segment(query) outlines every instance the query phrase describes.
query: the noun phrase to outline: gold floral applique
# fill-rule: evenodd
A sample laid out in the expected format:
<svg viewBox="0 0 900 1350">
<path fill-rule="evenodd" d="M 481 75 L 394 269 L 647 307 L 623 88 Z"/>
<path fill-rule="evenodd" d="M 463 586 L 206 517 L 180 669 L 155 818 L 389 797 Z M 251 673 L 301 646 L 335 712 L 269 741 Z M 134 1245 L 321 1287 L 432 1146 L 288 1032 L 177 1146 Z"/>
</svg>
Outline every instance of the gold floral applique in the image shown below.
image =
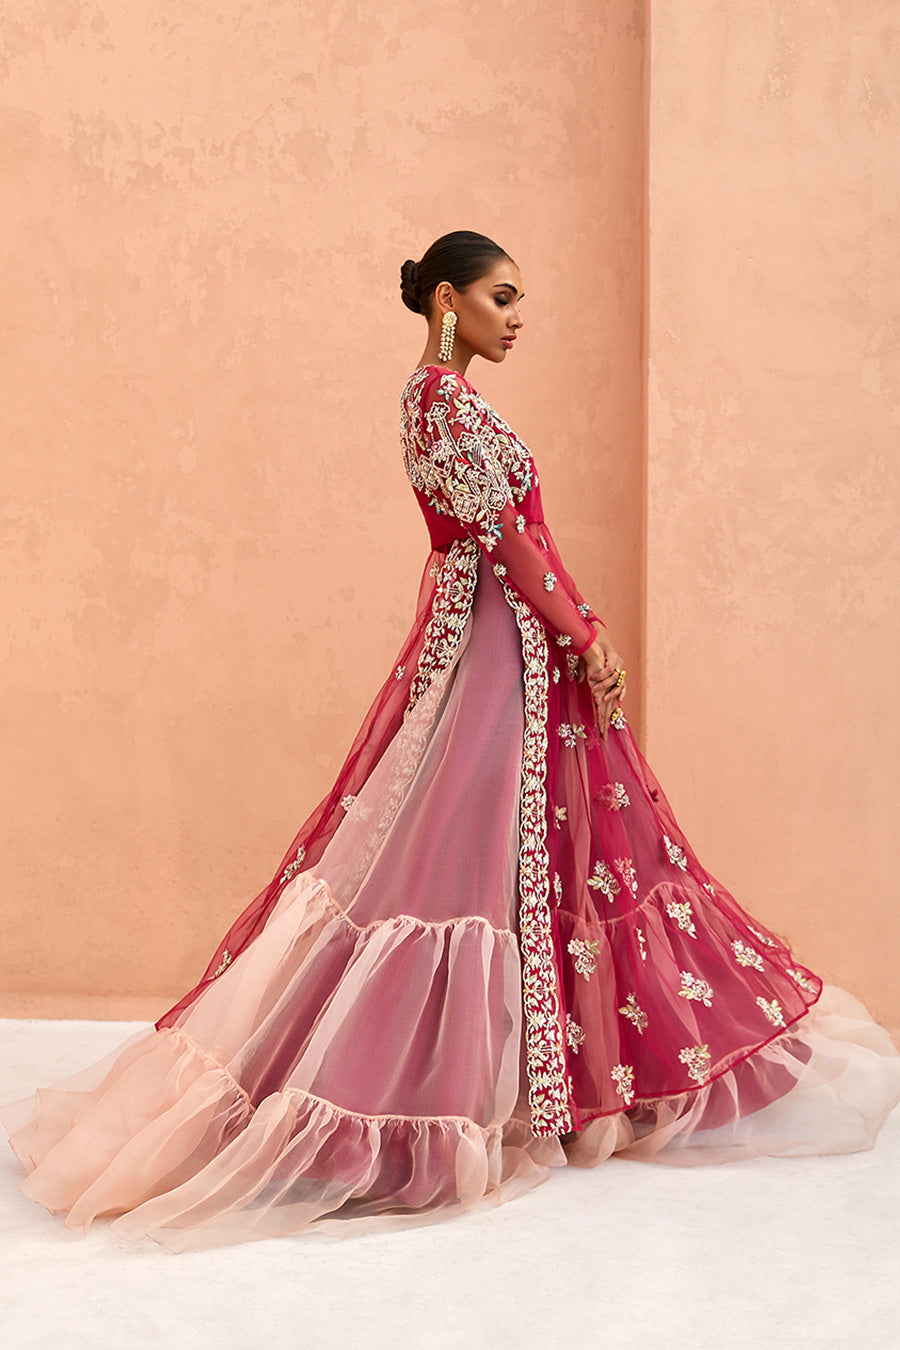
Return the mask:
<svg viewBox="0 0 900 1350">
<path fill-rule="evenodd" d="M 711 1057 L 708 1046 L 705 1044 L 682 1048 L 679 1054 L 679 1061 L 686 1065 L 690 1077 L 700 1084 L 706 1081 L 710 1071 Z"/>
<path fill-rule="evenodd" d="M 214 978 L 222 974 L 232 962 L 233 958 L 229 950 L 226 947 L 223 951 L 222 961 L 214 973 Z"/>
<path fill-rule="evenodd" d="M 554 806 L 554 823 L 556 828 L 559 829 L 562 823 L 567 821 L 567 806 Z"/>
<path fill-rule="evenodd" d="M 692 1001 L 700 1001 L 707 1007 L 711 1006 L 713 995 L 713 989 L 708 982 L 688 971 L 681 971 L 681 987 L 678 994 Z"/>
<path fill-rule="evenodd" d="M 671 840 L 668 835 L 664 835 L 663 839 L 666 851 L 670 862 L 682 870 L 687 870 L 687 860 L 684 852 L 682 848 Z"/>
<path fill-rule="evenodd" d="M 734 939 L 731 944 L 737 962 L 743 967 L 751 967 L 761 972 L 764 970 L 763 960 L 759 953 L 753 948 L 739 939 Z"/>
<path fill-rule="evenodd" d="M 574 1054 L 578 1053 L 579 1047 L 585 1042 L 585 1033 L 582 1027 L 569 1015 L 567 1022 L 566 1032 L 567 1044 Z"/>
<path fill-rule="evenodd" d="M 618 1064 L 612 1068 L 610 1075 L 616 1086 L 617 1094 L 623 1097 L 626 1105 L 630 1106 L 634 1097 L 634 1069 L 632 1065 Z"/>
<path fill-rule="evenodd" d="M 812 993 L 815 987 L 813 983 L 808 979 L 804 973 L 799 970 L 789 968 L 787 971 L 788 976 L 792 978 L 800 987 Z"/>
<path fill-rule="evenodd" d="M 543 583 L 544 589 L 548 592 L 552 592 L 557 582 L 557 578 L 553 572 L 549 571 L 543 576 Z"/>
<path fill-rule="evenodd" d="M 680 930 L 687 932 L 692 937 L 696 938 L 696 929 L 692 917 L 692 908 L 689 901 L 678 902 L 670 901 L 666 908 L 667 915 L 674 920 Z"/>
<path fill-rule="evenodd" d="M 619 782 L 613 782 L 603 786 L 597 794 L 597 799 L 602 808 L 609 811 L 617 811 L 630 805 L 630 799 L 623 783 Z"/>
<path fill-rule="evenodd" d="M 301 845 L 294 860 L 289 863 L 285 869 L 280 879 L 281 884 L 287 882 L 302 866 L 305 856 L 305 847 Z"/>
<path fill-rule="evenodd" d="M 573 964 L 575 971 L 587 981 L 595 971 L 600 952 L 601 945 L 600 940 L 591 940 L 571 939 L 568 944 L 568 952 L 574 957 Z"/>
<path fill-rule="evenodd" d="M 776 999 L 768 1000 L 759 995 L 756 1000 L 757 1005 L 761 1008 L 768 1020 L 775 1026 L 786 1026 L 785 1022 L 782 1007 Z"/>
<path fill-rule="evenodd" d="M 593 874 L 587 880 L 587 885 L 593 889 L 601 891 L 611 903 L 621 888 L 612 871 L 605 862 L 599 861 L 594 864 Z"/>
<path fill-rule="evenodd" d="M 574 725 L 563 723 L 558 727 L 558 733 L 564 744 L 568 748 L 574 748 L 576 744 L 577 739 L 586 739 L 587 734 L 586 727 L 582 724 L 578 725 Z"/>
<path fill-rule="evenodd" d="M 639 945 L 640 954 L 642 961 L 646 961 L 647 957 L 646 944 L 643 930 L 639 927 L 635 930 Z"/>
<path fill-rule="evenodd" d="M 632 992 L 627 995 L 624 1005 L 618 1008 L 618 1012 L 633 1024 L 641 1036 L 648 1025 L 648 1016 L 638 1005 L 636 994 Z"/>
</svg>

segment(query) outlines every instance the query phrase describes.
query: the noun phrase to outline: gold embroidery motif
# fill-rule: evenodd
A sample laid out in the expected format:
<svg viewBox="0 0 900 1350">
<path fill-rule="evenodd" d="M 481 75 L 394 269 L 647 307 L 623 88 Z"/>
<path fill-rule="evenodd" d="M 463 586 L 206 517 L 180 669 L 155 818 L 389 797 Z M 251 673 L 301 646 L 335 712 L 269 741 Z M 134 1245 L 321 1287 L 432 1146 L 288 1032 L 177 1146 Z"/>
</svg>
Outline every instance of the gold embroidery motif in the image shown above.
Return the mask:
<svg viewBox="0 0 900 1350">
<path fill-rule="evenodd" d="M 356 800 L 355 794 L 348 794 L 341 799 L 340 804 L 343 809 L 346 812 L 350 810 Z"/>
<path fill-rule="evenodd" d="M 707 1007 L 711 1006 L 713 995 L 713 989 L 708 982 L 688 971 L 681 971 L 681 978 L 682 987 L 679 991 L 679 995 L 684 997 L 691 1001 L 700 1001 Z"/>
<path fill-rule="evenodd" d="M 524 532 L 526 525 L 525 517 L 521 514 L 517 514 L 516 519 L 516 528 L 517 532 L 522 533 Z"/>
<path fill-rule="evenodd" d="M 548 592 L 552 592 L 556 584 L 557 580 L 556 576 L 551 572 L 549 571 L 544 575 L 543 582 L 544 589 Z"/>
<path fill-rule="evenodd" d="M 642 1036 L 648 1024 L 647 1014 L 641 1009 L 637 1002 L 636 994 L 632 992 L 627 995 L 624 1006 L 618 1007 L 618 1012 L 631 1022 Z"/>
<path fill-rule="evenodd" d="M 761 1008 L 768 1020 L 775 1026 L 786 1026 L 782 1008 L 777 999 L 767 1000 L 760 995 L 756 1000 L 757 1005 Z"/>
<path fill-rule="evenodd" d="M 567 672 L 570 680 L 574 680 L 577 675 L 581 658 L 577 653 L 566 653 L 565 659 L 567 664 Z"/>
<path fill-rule="evenodd" d="M 762 933 L 754 927 L 748 925 L 751 931 L 760 943 L 767 946 L 772 947 L 777 945 L 775 941 L 771 938 Z"/>
<path fill-rule="evenodd" d="M 708 882 L 702 883 L 703 889 L 705 889 L 711 896 L 715 897 L 716 892 L 712 884 Z"/>
<path fill-rule="evenodd" d="M 562 633 L 556 635 L 555 642 L 561 647 L 566 647 L 571 645 L 572 641 L 571 635 Z"/>
<path fill-rule="evenodd" d="M 605 862 L 595 862 L 593 873 L 587 880 L 587 885 L 593 889 L 601 891 L 611 903 L 620 889 L 619 884 L 611 870 Z"/>
<path fill-rule="evenodd" d="M 610 811 L 616 811 L 630 805 L 630 799 L 623 783 L 619 782 L 613 782 L 603 786 L 597 794 L 597 798 L 603 809 Z"/>
<path fill-rule="evenodd" d="M 568 944 L 568 952 L 574 957 L 573 964 L 575 971 L 587 981 L 596 970 L 601 944 L 599 940 L 591 940 L 571 939 Z"/>
<path fill-rule="evenodd" d="M 296 857 L 286 867 L 280 879 L 279 884 L 287 882 L 302 866 L 305 856 L 305 847 L 301 845 L 298 850 Z"/>
<path fill-rule="evenodd" d="M 395 678 L 399 681 L 403 676 L 405 672 L 405 665 L 398 665 L 395 671 Z"/>
<path fill-rule="evenodd" d="M 743 967 L 751 967 L 762 973 L 764 969 L 763 961 L 759 953 L 753 948 L 739 939 L 734 939 L 731 944 L 737 962 Z"/>
<path fill-rule="evenodd" d="M 577 604 L 576 607 L 583 617 L 589 617 L 591 613 L 591 607 L 586 603 L 582 602 Z"/>
<path fill-rule="evenodd" d="M 567 1022 L 567 1028 L 566 1032 L 567 1044 L 574 1054 L 578 1053 L 579 1047 L 585 1042 L 585 1033 L 582 1027 L 569 1015 Z"/>
<path fill-rule="evenodd" d="M 670 862 L 682 870 L 687 870 L 687 860 L 682 848 L 676 844 L 665 834 L 663 838 L 667 854 Z"/>
<path fill-rule="evenodd" d="M 636 894 L 638 889 L 638 884 L 635 870 L 631 858 L 619 858 L 615 860 L 615 866 L 626 885 L 631 889 L 632 893 Z"/>
<path fill-rule="evenodd" d="M 640 927 L 636 927 L 636 934 L 638 939 L 640 954 L 642 961 L 646 961 L 647 957 L 645 939 L 643 931 Z"/>
<path fill-rule="evenodd" d="M 562 823 L 567 821 L 567 806 L 554 806 L 554 823 L 556 828 L 559 829 Z"/>
<path fill-rule="evenodd" d="M 222 974 L 227 967 L 231 964 L 233 959 L 231 954 L 226 947 L 223 951 L 222 961 L 214 973 L 214 978 Z"/>
<path fill-rule="evenodd" d="M 586 739 L 586 728 L 583 724 L 579 725 L 573 725 L 562 723 L 558 729 L 558 733 L 567 748 L 574 748 L 576 744 L 576 739 Z"/>
<path fill-rule="evenodd" d="M 494 574 L 501 579 L 507 575 L 507 568 L 503 563 L 498 563 L 493 565 Z"/>
<path fill-rule="evenodd" d="M 626 1105 L 630 1106 L 634 1097 L 634 1069 L 632 1065 L 618 1064 L 612 1068 L 610 1075 L 616 1086 L 617 1094 L 623 1097 Z"/>
<path fill-rule="evenodd" d="M 536 1135 L 548 1136 L 567 1132 L 571 1127 L 563 1014 L 559 1001 L 549 894 L 549 858 L 546 841 L 547 823 L 546 783 L 548 674 L 546 637 L 543 627 L 516 593 L 504 582 L 508 602 L 514 610 L 521 636 L 524 668 L 525 723 L 520 800 L 519 895 L 519 932 L 522 961 L 522 990 L 525 1031 L 525 1053 L 529 1087 L 531 1128 Z"/>
<path fill-rule="evenodd" d="M 411 685 L 407 708 L 413 707 L 438 674 L 449 666 L 457 649 L 471 609 L 477 578 L 477 568 L 480 555 L 476 542 L 471 539 L 453 540 L 441 570 L 430 618 L 425 630 L 423 645 L 415 675 Z"/>
<path fill-rule="evenodd" d="M 679 1061 L 686 1065 L 690 1077 L 700 1084 L 704 1083 L 709 1075 L 711 1060 L 708 1044 L 682 1048 L 679 1054 Z"/>
<path fill-rule="evenodd" d="M 674 920 L 680 930 L 687 932 L 691 937 L 696 938 L 696 929 L 692 917 L 692 907 L 689 901 L 678 902 L 670 901 L 666 908 L 667 915 Z"/>
<path fill-rule="evenodd" d="M 560 671 L 559 667 L 554 667 L 552 677 L 554 685 L 555 684 L 559 683 L 560 677 Z"/>
<path fill-rule="evenodd" d="M 804 973 L 799 970 L 789 968 L 786 973 L 802 988 L 812 993 L 815 987 L 813 983 L 808 979 Z"/>
</svg>

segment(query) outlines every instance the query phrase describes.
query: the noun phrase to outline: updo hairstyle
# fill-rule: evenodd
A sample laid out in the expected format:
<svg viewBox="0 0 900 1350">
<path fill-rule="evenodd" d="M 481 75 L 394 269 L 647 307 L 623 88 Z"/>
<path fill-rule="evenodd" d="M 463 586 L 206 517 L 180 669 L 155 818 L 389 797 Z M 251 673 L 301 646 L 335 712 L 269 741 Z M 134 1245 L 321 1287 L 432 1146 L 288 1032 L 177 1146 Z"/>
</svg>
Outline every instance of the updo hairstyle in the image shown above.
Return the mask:
<svg viewBox="0 0 900 1350">
<path fill-rule="evenodd" d="M 513 261 L 503 249 L 487 237 L 471 231 L 455 231 L 441 237 L 432 244 L 418 263 L 409 258 L 401 265 L 401 294 L 404 304 L 415 313 L 431 317 L 435 287 L 442 281 L 448 281 L 458 290 L 464 292 L 471 283 L 483 276 L 502 259 Z"/>
</svg>

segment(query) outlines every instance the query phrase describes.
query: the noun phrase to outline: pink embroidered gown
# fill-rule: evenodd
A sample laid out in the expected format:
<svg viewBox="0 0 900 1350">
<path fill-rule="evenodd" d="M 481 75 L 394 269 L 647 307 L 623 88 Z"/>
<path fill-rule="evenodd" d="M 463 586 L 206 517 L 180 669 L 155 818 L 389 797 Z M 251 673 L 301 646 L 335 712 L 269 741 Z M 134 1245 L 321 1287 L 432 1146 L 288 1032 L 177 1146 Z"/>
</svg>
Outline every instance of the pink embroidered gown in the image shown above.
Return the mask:
<svg viewBox="0 0 900 1350">
<path fill-rule="evenodd" d="M 851 994 L 822 984 L 778 936 L 750 917 L 694 854 L 620 712 L 605 743 L 594 732 L 591 696 L 573 672 L 599 621 L 564 569 L 544 517 L 530 451 L 465 378 L 435 365 L 414 371 L 400 399 L 405 464 L 432 541 L 414 623 L 329 795 L 304 824 L 269 885 L 230 926 L 199 983 L 157 1020 L 98 1063 L 0 1112 L 28 1176 L 21 1189 L 82 1232 L 100 1215 L 129 1241 L 149 1236 L 177 1251 L 316 1229 L 333 1232 L 424 1222 L 461 1209 L 505 1201 L 544 1180 L 555 1164 L 594 1165 L 611 1155 L 678 1164 L 867 1149 L 900 1094 L 900 1056 L 886 1033 Z"/>
</svg>

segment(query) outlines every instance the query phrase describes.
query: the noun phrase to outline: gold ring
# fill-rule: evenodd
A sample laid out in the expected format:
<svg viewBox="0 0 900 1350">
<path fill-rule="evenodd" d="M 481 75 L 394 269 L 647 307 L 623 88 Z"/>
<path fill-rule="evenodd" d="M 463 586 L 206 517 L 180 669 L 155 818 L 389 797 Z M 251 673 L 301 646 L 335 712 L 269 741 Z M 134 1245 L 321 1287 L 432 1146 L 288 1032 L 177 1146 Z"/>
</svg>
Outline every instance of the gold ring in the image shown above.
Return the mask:
<svg viewBox="0 0 900 1350">
<path fill-rule="evenodd" d="M 624 683 L 626 676 L 626 670 L 623 668 L 618 668 L 617 672 L 618 676 L 615 687 L 621 687 Z"/>
</svg>

